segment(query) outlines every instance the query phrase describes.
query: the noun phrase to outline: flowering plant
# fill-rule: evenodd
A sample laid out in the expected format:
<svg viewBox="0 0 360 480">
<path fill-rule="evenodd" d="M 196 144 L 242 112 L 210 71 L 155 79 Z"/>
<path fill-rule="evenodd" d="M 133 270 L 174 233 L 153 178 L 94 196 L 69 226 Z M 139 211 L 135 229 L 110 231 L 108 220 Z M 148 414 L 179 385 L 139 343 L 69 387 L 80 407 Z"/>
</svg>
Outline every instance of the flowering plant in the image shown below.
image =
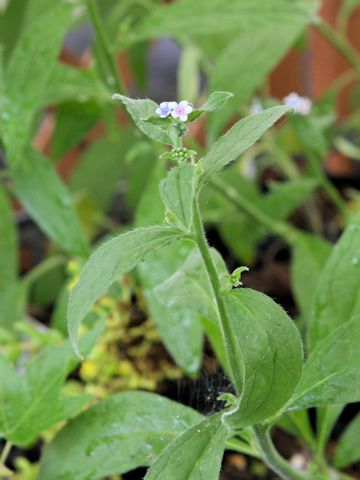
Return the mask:
<svg viewBox="0 0 360 480">
<path fill-rule="evenodd" d="M 0 443 L 0 477 L 26 480 L 93 480 L 116 475 L 147 475 L 147 479 L 217 480 L 224 452 L 224 475 L 232 455 L 256 469 L 262 461 L 283 479 L 347 479 L 340 471 L 360 459 L 359 434 L 360 417 L 351 403 L 359 401 L 360 226 L 357 181 L 333 183 L 326 167 L 336 154 L 359 161 L 359 112 L 355 101 L 350 118 L 338 118 L 334 102 L 343 87 L 358 84 L 360 59 L 342 33 L 357 1 L 340 2 L 339 32 L 318 17 L 318 0 L 195 0 L 70 1 L 30 0 L 23 2 L 0 0 Z M 355 67 L 333 84 L 322 98 L 313 101 L 293 92 L 280 101 L 270 97 L 269 74 L 311 24 Z M 165 95 L 151 68 L 155 51 L 167 68 L 171 66 L 159 47 L 170 38 L 180 57 L 166 98 L 178 98 L 179 102 L 129 98 L 129 92 L 159 99 Z M 222 381 L 204 392 L 205 408 L 181 398 L 170 400 L 177 382 L 201 382 L 203 367 L 219 368 Z M 63 41 L 69 30 L 90 19 L 95 32 L 91 60 L 87 54 L 73 67 L 74 58 Z M 280 430 L 291 437 L 293 457 L 284 459 L 274 447 Z M 205 89 L 213 93 L 201 104 Z M 339 434 L 339 428 L 350 419 L 348 427 Z"/>
</svg>

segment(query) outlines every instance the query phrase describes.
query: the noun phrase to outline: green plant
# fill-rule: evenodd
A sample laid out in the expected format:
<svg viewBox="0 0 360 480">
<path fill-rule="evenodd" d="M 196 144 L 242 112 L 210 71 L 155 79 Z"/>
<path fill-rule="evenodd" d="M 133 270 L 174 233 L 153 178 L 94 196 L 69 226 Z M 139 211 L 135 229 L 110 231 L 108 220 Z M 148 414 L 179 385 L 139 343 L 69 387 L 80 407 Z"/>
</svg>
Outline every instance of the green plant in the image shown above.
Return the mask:
<svg viewBox="0 0 360 480">
<path fill-rule="evenodd" d="M 147 478 L 217 478 L 225 448 L 260 458 L 283 478 L 343 478 L 339 470 L 360 458 L 357 441 L 359 418 L 348 426 L 332 456 L 326 447 L 332 431 L 346 404 L 360 400 L 358 374 L 359 256 L 359 202 L 356 190 L 339 192 L 323 171 L 324 160 L 333 147 L 358 160 L 359 115 L 354 102 L 352 117 L 337 123 L 334 102 L 341 88 L 359 78 L 359 56 L 343 36 L 349 16 L 359 2 L 345 1 L 335 30 L 315 16 L 319 2 L 308 0 L 269 0 L 262 6 L 252 0 L 178 0 L 167 6 L 153 0 L 53 2 L 43 0 L 12 1 L 0 6 L 0 41 L 3 47 L 0 65 L 0 132 L 6 167 L 1 171 L 0 202 L 0 404 L 0 436 L 7 441 L 2 452 L 0 473 L 6 475 L 12 444 L 26 448 L 42 436 L 47 442 L 41 460 L 39 478 L 100 478 L 151 465 Z M 178 376 L 180 370 L 194 379 L 200 372 L 205 336 L 234 387 L 234 395 L 222 394 L 223 410 L 209 417 L 157 395 L 143 392 L 117 393 L 93 405 L 93 397 L 81 395 L 85 391 L 101 398 L 124 388 L 155 388 L 151 379 L 127 374 L 116 351 L 132 330 L 120 303 L 133 297 L 150 318 L 138 329 L 149 343 L 160 338 L 176 364 L 161 365 L 155 378 Z M 268 94 L 267 75 L 296 41 L 300 49 L 306 29 L 311 24 L 342 53 L 355 69 L 334 83 L 307 115 L 291 114 L 275 128 L 267 130 L 288 111 Z M 174 107 L 159 112 L 155 101 L 129 99 L 127 82 L 118 71 L 116 54 L 125 53 L 139 91 L 147 84 L 145 56 L 149 41 L 160 36 L 170 36 L 183 47 L 178 72 L 178 95 L 201 105 L 200 74 L 205 72 L 211 94 L 205 103 L 182 117 L 169 115 Z M 220 254 L 208 245 L 204 231 L 207 226 L 217 231 L 233 262 L 253 267 L 260 243 L 267 237 L 276 238 L 291 255 L 291 283 L 298 314 L 295 325 L 282 308 L 266 295 L 240 286 L 244 266 L 229 272 Z M 11 197 L 22 204 L 46 236 L 49 246 L 45 259 L 22 277 L 18 277 L 18 237 Z M 56 61 L 63 35 L 71 26 L 86 19 L 95 26 L 94 61 L 87 69 L 70 67 Z M 311 451 L 305 473 L 294 469 L 275 450 L 269 433 L 274 426 L 289 432 Z M 64 153 L 81 142 L 99 121 L 105 126 L 104 136 L 89 145 L 65 184 L 56 172 Z M 56 105 L 56 121 L 48 159 L 31 145 L 44 107 Z M 120 180 L 123 187 L 121 200 L 127 204 L 126 220 L 119 225 L 109 213 Z M 69 332 L 74 349 L 89 358 L 72 375 L 86 385 L 66 381 L 78 364 L 64 336 L 68 301 Z M 55 306 L 47 331 L 31 318 L 31 306 Z M 129 116 L 119 130 L 112 95 L 114 90 Z M 188 134 L 188 124 L 197 120 L 206 126 L 204 143 Z M 92 242 L 105 232 L 113 238 L 92 252 Z M 255 93 L 262 111 L 247 117 Z M 83 320 L 88 332 L 77 345 L 77 330 Z M 117 283 L 122 274 L 131 270 L 131 286 Z M 269 168 L 278 181 L 265 183 L 262 176 Z M 321 206 L 326 202 L 332 218 L 324 218 Z M 316 426 L 311 425 L 309 409 L 315 408 Z M 102 368 L 89 375 L 94 358 Z M 290 222 L 289 217 L 296 211 L 301 221 Z M 23 374 L 16 370 L 27 360 Z M 228 124 L 235 125 L 221 136 Z M 340 236 L 335 245 L 328 241 Z M 117 371 L 114 382 L 107 381 Z"/>
</svg>

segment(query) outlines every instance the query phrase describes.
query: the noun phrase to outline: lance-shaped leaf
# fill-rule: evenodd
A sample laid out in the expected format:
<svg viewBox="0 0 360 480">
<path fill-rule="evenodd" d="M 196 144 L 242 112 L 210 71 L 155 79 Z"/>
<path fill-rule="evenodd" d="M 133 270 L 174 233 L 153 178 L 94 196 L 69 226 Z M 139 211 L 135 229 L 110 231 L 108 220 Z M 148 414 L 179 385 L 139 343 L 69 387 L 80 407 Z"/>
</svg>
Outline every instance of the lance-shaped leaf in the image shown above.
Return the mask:
<svg viewBox="0 0 360 480">
<path fill-rule="evenodd" d="M 138 41 L 160 36 L 178 37 L 182 39 L 186 30 L 188 36 L 213 35 L 229 31 L 237 32 L 243 29 L 254 29 L 276 21 L 279 15 L 283 15 L 292 23 L 294 19 L 309 18 L 318 5 L 317 0 L 294 0 L 290 3 L 286 0 L 269 0 L 260 4 L 251 0 L 245 0 L 229 2 L 222 0 L 198 0 L 194 2 L 190 0 L 180 0 L 170 5 L 154 8 L 151 13 L 138 23 L 129 36 L 128 41 Z"/>
<path fill-rule="evenodd" d="M 208 480 L 218 480 L 220 472 L 222 458 L 225 447 L 226 440 L 229 435 L 229 428 L 222 423 L 221 414 L 218 414 L 211 417 L 206 418 L 197 424 L 188 429 L 174 440 L 163 452 L 156 460 L 146 475 L 145 480 L 202 480 L 206 478 Z"/>
<path fill-rule="evenodd" d="M 292 276 L 292 285 L 296 301 L 307 323 L 311 320 L 311 316 L 313 299 L 321 272 L 331 252 L 331 245 L 319 237 L 309 234 L 301 234 L 299 233 L 292 252 L 291 272 Z"/>
<path fill-rule="evenodd" d="M 140 277 L 149 311 L 158 329 L 165 346 L 178 365 L 189 375 L 195 375 L 201 364 L 203 344 L 203 331 L 197 314 L 189 309 L 185 305 L 181 305 L 176 308 L 169 308 L 160 302 L 154 291 L 157 285 L 161 283 L 179 269 L 189 253 L 194 247 L 192 241 L 183 239 L 168 246 L 153 254 L 149 259 L 138 266 L 137 271 Z M 159 182 L 166 177 L 166 171 L 162 163 L 158 164 L 152 172 L 151 177 L 140 201 L 136 214 L 136 224 L 140 226 L 159 223 L 164 217 L 165 210 L 160 197 Z"/>
<path fill-rule="evenodd" d="M 34 219 L 45 233 L 62 249 L 75 255 L 87 256 L 88 252 L 88 248 L 68 190 L 64 183 L 60 179 L 49 161 L 33 149 L 29 149 L 27 153 L 27 161 L 17 165 L 11 169 L 11 172 L 15 194 L 29 213 Z"/>
<path fill-rule="evenodd" d="M 150 138 L 165 144 L 171 145 L 172 142 L 165 128 L 162 128 L 161 124 L 156 124 L 146 121 L 147 118 L 154 116 L 158 105 L 153 101 L 149 99 L 133 99 L 119 94 L 115 94 L 112 99 L 120 100 L 125 107 L 139 129 Z M 166 119 L 159 119 L 160 120 L 164 120 L 164 127 L 168 126 L 167 125 Z"/>
<path fill-rule="evenodd" d="M 1 271 L 0 280 L 0 293 L 17 279 L 17 234 L 13 215 L 11 205 L 4 188 L 0 186 L 0 273 Z"/>
<path fill-rule="evenodd" d="M 72 11 L 74 6 L 67 2 L 56 2 L 51 8 L 47 8 L 41 15 L 27 25 L 20 37 L 8 64 L 5 76 L 5 88 L 2 101 L 1 131 L 7 154 L 8 161 L 14 165 L 20 160 L 25 144 L 29 141 L 30 130 L 34 116 L 40 105 L 43 93 L 55 65 L 58 52 L 65 33 L 72 21 Z"/>
<path fill-rule="evenodd" d="M 169 308 L 161 303 L 155 292 L 156 286 L 174 273 L 179 267 L 193 247 L 192 242 L 185 240 L 181 240 L 166 247 L 157 252 L 145 262 L 142 263 L 138 268 L 148 307 L 151 315 L 159 331 L 162 340 L 167 349 L 179 366 L 188 374 L 194 376 L 198 371 L 201 363 L 203 348 L 203 330 L 200 322 L 199 315 L 184 304 L 180 305 L 176 308 Z"/>
<path fill-rule="evenodd" d="M 230 292 L 226 297 L 226 305 L 232 328 L 237 339 L 237 352 L 229 351 L 229 355 L 235 355 L 243 360 L 236 378 L 241 378 L 241 384 L 235 386 L 241 394 L 238 408 L 226 416 L 231 424 L 241 427 L 258 423 L 274 414 L 286 403 L 293 393 L 301 375 L 302 365 L 302 347 L 300 335 L 295 325 L 283 309 L 270 298 L 263 294 L 249 289 L 241 289 Z"/>
<path fill-rule="evenodd" d="M 358 414 L 351 422 L 348 426 L 345 431 L 340 438 L 337 444 L 334 459 L 334 464 L 336 468 L 342 469 L 356 462 L 360 459 L 360 445 L 359 441 L 360 435 L 360 414 Z"/>
<path fill-rule="evenodd" d="M 0 368 L 1 372 L 0 385 L 0 438 L 4 438 L 18 445 L 24 445 L 35 439 L 38 434 L 52 425 L 77 413 L 89 400 L 89 396 L 73 397 L 65 397 L 61 393 L 66 377 L 78 362 L 68 341 L 62 346 L 57 348 L 50 346 L 37 355 L 27 364 L 24 372 L 20 375 L 10 361 L 0 353 Z M 86 352 L 90 351 L 102 329 L 100 325 L 81 338 L 81 345 Z"/>
<path fill-rule="evenodd" d="M 139 228 L 120 235 L 105 243 L 92 254 L 82 270 L 79 280 L 70 295 L 68 310 L 68 325 L 71 342 L 76 353 L 80 355 L 77 343 L 77 332 L 80 324 L 92 306 L 108 289 L 119 276 L 131 270 L 139 263 L 149 257 L 154 250 L 167 245 L 183 235 L 177 228 L 168 226 L 155 226 L 147 228 Z"/>
<path fill-rule="evenodd" d="M 226 361 L 226 356 L 223 343 L 218 312 L 212 288 L 202 259 L 197 249 L 193 249 L 189 254 L 184 263 L 170 276 L 156 286 L 154 290 L 154 294 L 159 301 L 166 306 L 169 311 L 175 311 L 185 307 L 191 311 L 200 314 L 204 329 L 216 353 L 217 357 L 225 370 L 229 371 Z M 219 276 L 225 279 L 228 274 L 226 266 L 221 256 L 215 249 L 211 249 L 211 255 Z"/>
<path fill-rule="evenodd" d="M 315 294 L 308 339 L 310 348 L 314 349 L 316 345 L 329 335 L 339 326 L 348 321 L 356 315 L 360 314 L 360 216 L 358 213 L 351 221 L 336 244 L 320 276 Z"/>
<path fill-rule="evenodd" d="M 189 121 L 193 121 L 201 116 L 204 112 L 213 112 L 222 109 L 228 101 L 228 100 L 234 96 L 233 94 L 229 92 L 215 91 L 210 94 L 206 102 L 195 110 L 189 115 Z"/>
<path fill-rule="evenodd" d="M 320 343 L 312 352 L 306 362 L 300 382 L 291 401 L 291 408 L 305 408 L 338 404 L 343 404 L 360 400 L 360 352 L 359 348 L 360 336 L 360 328 L 359 315 L 337 328 Z"/>
<path fill-rule="evenodd" d="M 112 475 L 121 474 L 138 467 L 150 465 L 154 460 L 173 439 L 192 425 L 200 421 L 202 417 L 194 410 L 155 394 L 140 392 L 129 392 L 114 395 L 96 404 L 72 421 L 58 433 L 45 450 L 40 467 L 39 480 L 58 480 L 66 478 L 74 478 L 78 480 L 99 479 Z"/>
<path fill-rule="evenodd" d="M 280 7 L 272 21 L 264 22 L 261 28 L 240 28 L 216 58 L 210 77 L 210 89 L 225 89 L 233 92 L 236 101 L 230 102 L 219 114 L 209 117 L 209 130 L 208 134 L 211 139 L 217 137 L 220 130 L 237 110 L 255 91 L 260 86 L 301 34 L 305 27 L 309 24 L 311 19 L 309 15 L 294 15 L 294 8 L 291 12 L 289 5 Z M 259 19 L 264 17 L 261 12 Z"/>
<path fill-rule="evenodd" d="M 216 142 L 215 142 L 203 161 L 204 178 L 207 178 L 223 169 L 227 165 L 238 158 L 244 152 L 254 144 L 262 135 L 266 131 L 287 112 L 291 109 L 285 106 L 276 106 L 254 115 L 243 118 L 238 122 L 224 135 Z"/>
<path fill-rule="evenodd" d="M 193 218 L 193 206 L 196 189 L 196 174 L 197 166 L 190 164 L 185 164 L 174 168 L 170 171 L 165 179 L 160 183 L 160 190 L 161 196 L 166 208 L 175 218 L 178 222 L 188 230 L 191 229 Z"/>
</svg>

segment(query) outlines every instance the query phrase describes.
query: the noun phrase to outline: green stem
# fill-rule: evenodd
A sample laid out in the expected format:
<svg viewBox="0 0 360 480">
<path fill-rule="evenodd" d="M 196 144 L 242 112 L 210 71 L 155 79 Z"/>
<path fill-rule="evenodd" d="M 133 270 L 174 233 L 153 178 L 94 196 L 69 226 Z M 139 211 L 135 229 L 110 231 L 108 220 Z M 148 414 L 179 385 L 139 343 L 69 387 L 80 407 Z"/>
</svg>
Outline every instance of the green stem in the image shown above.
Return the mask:
<svg viewBox="0 0 360 480">
<path fill-rule="evenodd" d="M 318 21 L 314 26 L 322 35 L 327 40 L 337 49 L 350 64 L 354 66 L 354 67 L 360 75 L 360 57 L 358 53 L 354 47 L 348 42 L 344 36 L 337 31 L 326 22 L 322 21 Z"/>
<path fill-rule="evenodd" d="M 227 356 L 227 362 L 238 396 L 241 392 L 238 391 L 243 382 L 241 371 L 241 366 L 243 363 L 239 349 L 235 333 L 233 329 L 228 315 L 226 306 L 221 289 L 221 286 L 215 266 L 212 259 L 206 238 L 200 212 L 198 198 L 194 199 L 194 221 L 195 239 L 207 271 L 207 272 L 213 291 L 219 314 L 223 339 L 225 347 L 225 351 Z"/>
<path fill-rule="evenodd" d="M 260 451 L 262 460 L 276 473 L 282 478 L 286 480 L 304 480 L 310 477 L 306 474 L 292 468 L 288 462 L 282 457 L 278 453 L 274 446 L 270 436 L 269 431 L 260 425 L 253 426 L 253 432 L 259 451 Z"/>
<path fill-rule="evenodd" d="M 48 258 L 43 261 L 37 265 L 28 273 L 23 277 L 23 282 L 29 286 L 40 278 L 49 271 L 59 266 L 64 264 L 66 261 L 66 257 L 60 255 L 56 255 Z"/>
<path fill-rule="evenodd" d="M 290 225 L 283 222 L 276 221 L 265 213 L 254 204 L 246 199 L 241 193 L 230 186 L 225 184 L 221 181 L 216 179 L 210 182 L 211 187 L 215 190 L 242 212 L 254 219 L 272 233 L 282 238 L 287 243 L 291 245 L 295 243 L 297 238 L 297 232 L 295 228 Z"/>
<path fill-rule="evenodd" d="M 272 155 L 274 161 L 277 165 L 281 171 L 281 172 L 285 174 L 287 178 L 291 180 L 295 180 L 299 179 L 301 175 L 298 169 L 292 160 L 276 143 L 271 132 L 265 133 L 263 143 L 267 149 Z"/>
<path fill-rule="evenodd" d="M 112 78 L 110 80 L 106 74 L 106 82 L 110 88 L 115 88 L 118 93 L 125 93 L 120 81 L 118 69 L 115 59 L 111 52 L 106 32 L 106 29 L 97 6 L 95 0 L 87 0 L 87 4 L 88 10 L 98 41 L 99 48 L 103 59 L 111 75 Z"/>
<path fill-rule="evenodd" d="M 329 181 L 320 165 L 320 161 L 311 153 L 308 154 L 309 163 L 321 186 L 328 196 L 344 217 L 346 220 L 349 216 L 348 209 L 346 203 L 343 199 L 338 191 L 334 186 L 331 181 Z"/>
<path fill-rule="evenodd" d="M 7 459 L 12 447 L 12 443 L 10 441 L 6 441 L 6 442 L 2 451 L 0 459 L 0 465 L 5 465 Z"/>
<path fill-rule="evenodd" d="M 229 451 L 230 450 L 248 455 L 249 455 L 256 458 L 260 458 L 260 456 L 258 452 L 250 445 L 236 438 L 230 438 L 226 443 L 226 447 Z"/>
<path fill-rule="evenodd" d="M 268 150 L 272 155 L 274 161 L 288 180 L 297 180 L 301 177 L 301 173 L 296 165 L 293 161 L 276 143 L 271 132 L 267 132 L 264 136 L 264 143 Z M 304 205 L 304 210 L 307 217 L 312 228 L 316 233 L 320 234 L 321 230 L 321 219 L 316 209 L 312 200 L 308 200 Z"/>
</svg>

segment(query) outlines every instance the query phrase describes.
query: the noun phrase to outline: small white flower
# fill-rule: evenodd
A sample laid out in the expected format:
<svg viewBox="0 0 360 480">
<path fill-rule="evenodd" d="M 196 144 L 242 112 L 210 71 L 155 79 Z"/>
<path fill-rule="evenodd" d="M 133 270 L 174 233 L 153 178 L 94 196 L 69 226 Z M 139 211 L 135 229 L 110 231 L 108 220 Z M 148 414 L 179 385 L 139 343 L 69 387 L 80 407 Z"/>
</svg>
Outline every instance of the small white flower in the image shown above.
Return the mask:
<svg viewBox="0 0 360 480">
<path fill-rule="evenodd" d="M 312 106 L 312 102 L 309 98 L 300 96 L 296 93 L 291 93 L 283 99 L 283 101 L 284 105 L 288 106 L 294 109 L 295 112 L 301 115 L 306 116 L 311 112 Z"/>
<path fill-rule="evenodd" d="M 178 118 L 183 122 L 187 121 L 189 113 L 190 114 L 193 110 L 193 108 L 185 99 L 177 104 L 176 102 L 172 102 L 173 104 L 171 114 L 174 119 Z"/>
</svg>

